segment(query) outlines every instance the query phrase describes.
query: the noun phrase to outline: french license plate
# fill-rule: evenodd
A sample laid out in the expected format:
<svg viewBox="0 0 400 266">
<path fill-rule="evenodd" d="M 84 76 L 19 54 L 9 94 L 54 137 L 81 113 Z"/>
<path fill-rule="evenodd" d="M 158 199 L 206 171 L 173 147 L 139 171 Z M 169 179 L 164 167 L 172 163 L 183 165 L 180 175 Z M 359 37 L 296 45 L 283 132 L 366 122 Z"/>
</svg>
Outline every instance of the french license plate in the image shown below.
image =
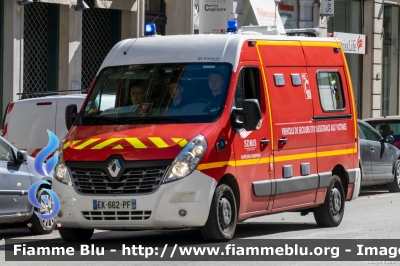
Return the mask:
<svg viewBox="0 0 400 266">
<path fill-rule="evenodd" d="M 136 208 L 136 200 L 134 199 L 132 200 L 93 200 L 93 210 L 135 210 Z"/>
</svg>

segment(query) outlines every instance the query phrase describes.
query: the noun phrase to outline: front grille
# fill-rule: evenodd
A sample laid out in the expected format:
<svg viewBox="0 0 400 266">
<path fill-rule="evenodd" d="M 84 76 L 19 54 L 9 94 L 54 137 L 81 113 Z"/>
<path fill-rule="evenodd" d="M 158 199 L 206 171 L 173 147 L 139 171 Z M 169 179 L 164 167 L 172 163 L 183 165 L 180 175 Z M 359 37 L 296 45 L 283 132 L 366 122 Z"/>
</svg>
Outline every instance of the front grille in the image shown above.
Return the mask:
<svg viewBox="0 0 400 266">
<path fill-rule="evenodd" d="M 70 167 L 74 186 L 76 191 L 85 194 L 137 194 L 150 193 L 156 190 L 160 183 L 168 165 L 164 165 L 162 166 L 141 167 L 135 168 L 129 168 L 125 170 L 118 181 L 111 181 L 104 170 L 99 168 L 86 168 Z"/>
<path fill-rule="evenodd" d="M 116 211 L 118 212 L 112 211 L 90 211 L 88 212 L 82 212 L 82 214 L 86 220 L 146 220 L 150 218 L 152 212 L 150 211 Z"/>
</svg>

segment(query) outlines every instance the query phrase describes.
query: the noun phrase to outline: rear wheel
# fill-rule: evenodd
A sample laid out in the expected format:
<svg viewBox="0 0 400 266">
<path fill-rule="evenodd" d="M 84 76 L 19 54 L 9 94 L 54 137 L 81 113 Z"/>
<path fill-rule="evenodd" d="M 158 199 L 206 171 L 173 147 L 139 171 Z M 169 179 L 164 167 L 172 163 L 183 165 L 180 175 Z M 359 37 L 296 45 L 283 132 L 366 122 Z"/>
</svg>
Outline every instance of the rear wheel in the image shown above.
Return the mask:
<svg viewBox="0 0 400 266">
<path fill-rule="evenodd" d="M 211 205 L 209 216 L 205 226 L 201 228 L 201 232 L 204 239 L 210 240 L 225 241 L 231 240 L 235 232 L 237 219 L 237 208 L 234 194 L 231 188 L 227 184 L 222 184 L 217 187 L 214 193 Z"/>
<path fill-rule="evenodd" d="M 88 229 L 70 228 L 66 228 L 60 227 L 58 230 L 62 239 L 68 242 L 86 241 L 91 239 L 90 238 L 92 237 L 94 230 L 92 229 Z"/>
<path fill-rule="evenodd" d="M 397 160 L 394 170 L 394 178 L 392 182 L 387 185 L 389 192 L 400 192 L 400 160 Z"/>
<path fill-rule="evenodd" d="M 326 196 L 324 203 L 318 207 L 314 209 L 314 216 L 316 221 L 319 226 L 324 227 L 334 227 L 338 226 L 341 222 L 344 214 L 345 200 L 345 196 L 343 187 L 340 178 L 334 174 L 331 179 Z"/>
</svg>

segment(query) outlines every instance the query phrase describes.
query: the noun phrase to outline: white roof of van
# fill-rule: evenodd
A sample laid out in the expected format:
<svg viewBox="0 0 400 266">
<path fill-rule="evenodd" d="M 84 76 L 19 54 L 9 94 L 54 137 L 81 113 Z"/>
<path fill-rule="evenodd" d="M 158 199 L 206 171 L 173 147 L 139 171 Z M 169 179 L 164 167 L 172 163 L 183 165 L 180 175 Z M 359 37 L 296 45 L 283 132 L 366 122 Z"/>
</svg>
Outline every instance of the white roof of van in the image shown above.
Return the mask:
<svg viewBox="0 0 400 266">
<path fill-rule="evenodd" d="M 51 100 L 55 99 L 66 98 L 85 98 L 87 94 L 69 94 L 65 95 L 52 95 L 41 97 L 30 98 L 24 99 L 20 99 L 15 102 L 18 102 L 35 101 Z M 38 94 L 40 94 L 39 92 Z"/>
<path fill-rule="evenodd" d="M 339 41 L 334 38 L 308 37 L 300 36 L 272 35 L 247 35 L 235 34 L 231 35 L 227 34 L 197 34 L 195 35 L 175 35 L 152 37 L 146 37 L 124 40 L 116 44 L 109 53 L 105 59 L 100 69 L 111 66 L 138 64 L 164 63 L 207 62 L 227 62 L 233 64 L 233 71 L 236 71 L 239 56 L 242 43 L 250 39 L 261 40 L 279 40 L 283 41 L 288 40 L 295 41 L 293 40 L 311 41 L 328 42 Z"/>
</svg>

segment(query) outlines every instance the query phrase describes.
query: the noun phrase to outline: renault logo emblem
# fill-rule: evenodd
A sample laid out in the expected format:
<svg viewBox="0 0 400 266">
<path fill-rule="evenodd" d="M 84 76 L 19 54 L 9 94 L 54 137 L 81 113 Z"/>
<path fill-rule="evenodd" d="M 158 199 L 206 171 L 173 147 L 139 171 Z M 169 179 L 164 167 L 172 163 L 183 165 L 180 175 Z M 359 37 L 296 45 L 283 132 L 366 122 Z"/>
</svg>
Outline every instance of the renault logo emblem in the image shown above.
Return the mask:
<svg viewBox="0 0 400 266">
<path fill-rule="evenodd" d="M 108 169 L 111 176 L 112 177 L 117 177 L 119 172 L 121 168 L 121 165 L 118 159 L 113 159 L 110 163 L 108 167 L 106 168 Z"/>
</svg>

